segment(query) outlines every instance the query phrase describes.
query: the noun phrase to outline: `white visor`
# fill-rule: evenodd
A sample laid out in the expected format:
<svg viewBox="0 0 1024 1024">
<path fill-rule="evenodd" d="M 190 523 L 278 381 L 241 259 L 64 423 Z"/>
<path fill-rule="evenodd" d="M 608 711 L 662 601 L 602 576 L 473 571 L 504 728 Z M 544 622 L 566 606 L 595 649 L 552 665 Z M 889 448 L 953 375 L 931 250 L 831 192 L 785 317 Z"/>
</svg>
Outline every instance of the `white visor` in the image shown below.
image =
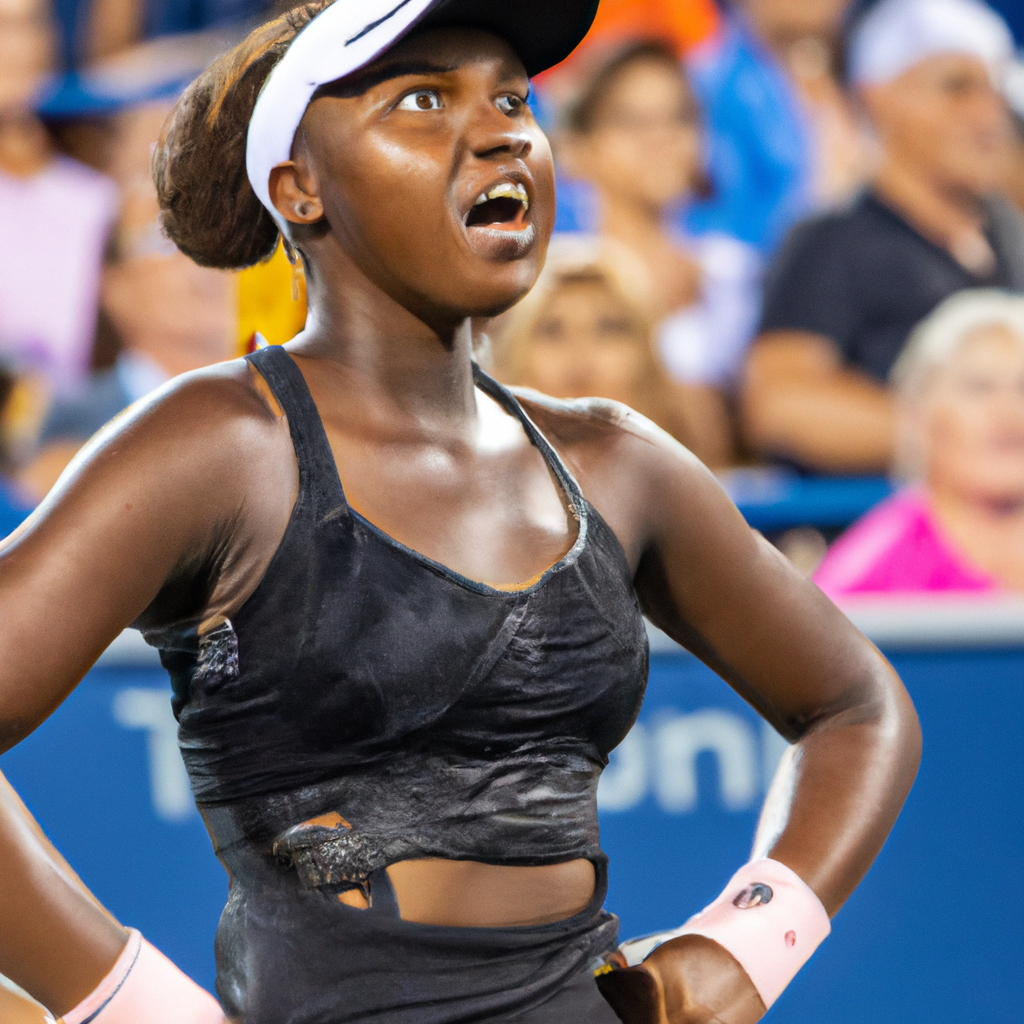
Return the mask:
<svg viewBox="0 0 1024 1024">
<path fill-rule="evenodd" d="M 976 57 L 986 64 L 994 81 L 998 81 L 1003 67 L 1012 57 L 1014 50 L 1012 35 L 1001 17 L 981 0 L 882 0 L 863 17 L 853 32 L 849 54 L 850 80 L 857 85 L 886 84 L 927 58 L 942 54 L 961 54 Z"/>
</svg>

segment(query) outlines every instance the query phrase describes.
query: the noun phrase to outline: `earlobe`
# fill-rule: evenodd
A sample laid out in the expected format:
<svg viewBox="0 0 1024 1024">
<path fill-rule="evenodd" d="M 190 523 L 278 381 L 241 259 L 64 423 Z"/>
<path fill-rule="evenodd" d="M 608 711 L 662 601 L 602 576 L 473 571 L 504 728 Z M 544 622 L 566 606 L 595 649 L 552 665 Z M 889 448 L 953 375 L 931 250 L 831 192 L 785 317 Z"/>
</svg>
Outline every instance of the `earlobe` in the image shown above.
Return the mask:
<svg viewBox="0 0 1024 1024">
<path fill-rule="evenodd" d="M 300 181 L 300 170 L 292 160 L 278 165 L 271 170 L 269 182 L 269 193 L 276 209 L 285 220 L 298 224 L 311 224 L 321 220 L 324 214 L 322 202 L 318 196 L 306 190 L 309 186 L 306 182 Z"/>
</svg>

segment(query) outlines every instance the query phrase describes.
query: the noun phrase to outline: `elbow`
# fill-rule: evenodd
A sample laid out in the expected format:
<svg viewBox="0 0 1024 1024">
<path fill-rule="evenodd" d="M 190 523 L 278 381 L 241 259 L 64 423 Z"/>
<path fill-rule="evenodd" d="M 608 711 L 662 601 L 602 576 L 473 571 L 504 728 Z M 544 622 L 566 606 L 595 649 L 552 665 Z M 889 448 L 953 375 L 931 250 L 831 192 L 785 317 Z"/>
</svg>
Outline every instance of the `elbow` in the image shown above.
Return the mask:
<svg viewBox="0 0 1024 1024">
<path fill-rule="evenodd" d="M 877 766 L 888 774 L 892 789 L 898 793 L 901 803 L 909 792 L 919 769 L 923 747 L 923 732 L 918 714 L 908 691 L 895 671 L 884 657 L 872 648 L 877 665 L 856 716 L 869 727 L 870 738 L 865 741 L 874 748 L 872 756 Z"/>
<path fill-rule="evenodd" d="M 890 667 L 889 672 L 892 678 L 891 686 L 895 692 L 890 700 L 894 708 L 891 712 L 893 741 L 902 753 L 907 779 L 907 791 L 913 782 L 920 766 L 923 749 L 923 732 L 918 714 L 911 698 L 903 683 Z"/>
</svg>

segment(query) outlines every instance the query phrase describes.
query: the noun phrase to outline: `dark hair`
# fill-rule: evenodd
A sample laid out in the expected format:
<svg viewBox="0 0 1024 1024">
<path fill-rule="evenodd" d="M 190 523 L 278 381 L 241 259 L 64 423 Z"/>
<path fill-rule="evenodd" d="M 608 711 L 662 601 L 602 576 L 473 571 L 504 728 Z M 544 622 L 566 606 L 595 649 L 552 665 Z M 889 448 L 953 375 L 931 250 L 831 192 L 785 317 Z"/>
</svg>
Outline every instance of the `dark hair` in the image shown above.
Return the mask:
<svg viewBox="0 0 1024 1024">
<path fill-rule="evenodd" d="M 242 269 L 269 258 L 277 247 L 278 225 L 253 192 L 246 173 L 246 145 L 248 125 L 261 88 L 298 33 L 333 0 L 311 0 L 254 30 L 242 43 L 216 61 L 190 85 L 171 112 L 154 153 L 152 169 L 160 206 L 163 229 L 182 251 L 200 265 L 225 269 Z"/>
<path fill-rule="evenodd" d="M 565 109 L 563 117 L 565 127 L 571 131 L 584 134 L 592 130 L 597 122 L 599 110 L 622 75 L 634 65 L 652 61 L 670 66 L 688 86 L 686 75 L 674 50 L 667 42 L 657 38 L 642 38 L 630 41 L 615 50 L 591 71 L 573 100 Z"/>
</svg>

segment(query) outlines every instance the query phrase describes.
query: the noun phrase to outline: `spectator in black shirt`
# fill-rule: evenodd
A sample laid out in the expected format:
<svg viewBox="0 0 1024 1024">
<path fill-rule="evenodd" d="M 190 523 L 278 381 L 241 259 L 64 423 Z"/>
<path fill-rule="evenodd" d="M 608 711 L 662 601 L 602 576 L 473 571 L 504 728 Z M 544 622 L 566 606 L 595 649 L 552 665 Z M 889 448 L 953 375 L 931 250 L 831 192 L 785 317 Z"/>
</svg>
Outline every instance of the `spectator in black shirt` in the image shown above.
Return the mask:
<svg viewBox="0 0 1024 1024">
<path fill-rule="evenodd" d="M 758 450 L 817 470 L 837 472 L 882 472 L 891 462 L 895 414 L 884 382 L 912 327 L 950 294 L 968 287 L 1024 288 L 1024 223 L 1008 203 L 991 195 L 1000 187 L 1009 149 L 1010 126 L 1007 108 L 994 83 L 1001 66 L 1012 55 L 1012 40 L 1001 18 L 977 0 L 881 0 L 855 31 L 851 51 L 851 77 L 881 145 L 882 160 L 869 190 L 846 209 L 810 220 L 793 230 L 768 275 L 761 329 L 749 361 L 742 403 L 747 436 Z"/>
</svg>

